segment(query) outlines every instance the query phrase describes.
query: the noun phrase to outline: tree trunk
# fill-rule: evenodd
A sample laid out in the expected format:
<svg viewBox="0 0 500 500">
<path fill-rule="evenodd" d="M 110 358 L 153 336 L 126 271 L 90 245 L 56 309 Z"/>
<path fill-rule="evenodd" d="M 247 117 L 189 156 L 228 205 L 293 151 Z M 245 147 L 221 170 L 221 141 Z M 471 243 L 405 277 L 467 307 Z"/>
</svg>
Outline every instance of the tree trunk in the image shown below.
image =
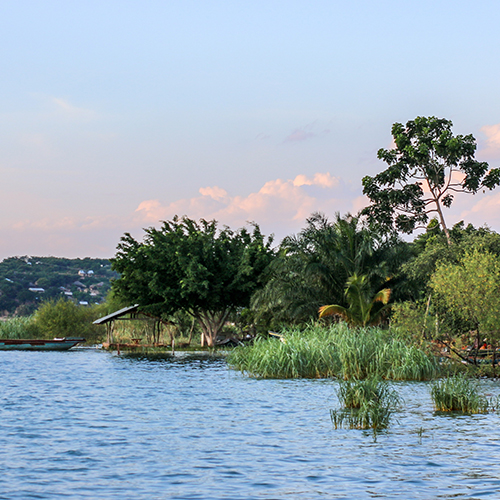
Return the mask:
<svg viewBox="0 0 500 500">
<path fill-rule="evenodd" d="M 496 343 L 493 339 L 492 347 L 493 351 L 492 356 L 492 372 L 493 378 L 496 378 L 496 371 L 495 367 L 496 357 Z"/>
<path fill-rule="evenodd" d="M 191 328 L 190 328 L 188 341 L 188 345 L 192 344 L 191 343 L 194 330 L 195 322 L 195 318 L 192 318 Z"/>
<path fill-rule="evenodd" d="M 195 315 L 202 330 L 202 346 L 204 337 L 209 347 L 215 347 L 217 336 L 220 332 L 229 314 L 230 310 L 224 310 L 222 311 L 198 311 Z"/>
<path fill-rule="evenodd" d="M 439 201 L 436 199 L 435 201 L 440 221 L 441 226 L 446 236 L 448 245 L 451 246 L 452 243 L 448 228 L 447 227 L 442 210 L 442 208 L 440 205 Z"/>
<path fill-rule="evenodd" d="M 425 340 L 427 340 L 426 330 L 427 326 L 427 320 L 430 307 L 431 297 L 433 295 L 429 295 L 427 302 L 424 320 L 424 324 L 422 332 L 422 335 Z"/>
<path fill-rule="evenodd" d="M 428 186 L 429 190 L 431 194 L 436 207 L 436 210 L 439 216 L 440 223 L 441 227 L 444 232 L 446 236 L 448 245 L 451 246 L 452 242 L 445 220 L 441 205 L 440 206 L 439 197 L 435 193 L 428 178 L 426 179 Z"/>
</svg>

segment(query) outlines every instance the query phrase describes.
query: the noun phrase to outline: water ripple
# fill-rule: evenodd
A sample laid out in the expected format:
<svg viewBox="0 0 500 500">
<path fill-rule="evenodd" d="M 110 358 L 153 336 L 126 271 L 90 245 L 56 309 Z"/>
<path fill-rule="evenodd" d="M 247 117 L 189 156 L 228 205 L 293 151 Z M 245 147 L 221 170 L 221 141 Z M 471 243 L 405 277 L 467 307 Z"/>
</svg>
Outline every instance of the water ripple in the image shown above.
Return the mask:
<svg viewBox="0 0 500 500">
<path fill-rule="evenodd" d="M 343 499 L 395 499 L 498 498 L 500 489 L 500 428 L 497 415 L 453 416 L 433 412 L 427 383 L 399 383 L 394 385 L 406 403 L 389 429 L 374 440 L 372 433 L 353 430 L 333 430 L 328 411 L 336 405 L 335 382 L 324 380 L 252 380 L 227 369 L 223 359 L 204 356 L 157 358 L 116 356 L 95 350 L 78 350 L 61 353 L 10 352 L 0 355 L 3 380 L 0 402 L 0 499 L 205 499 Z M 483 381 L 484 391 L 495 396 L 500 393 L 498 382 Z"/>
</svg>

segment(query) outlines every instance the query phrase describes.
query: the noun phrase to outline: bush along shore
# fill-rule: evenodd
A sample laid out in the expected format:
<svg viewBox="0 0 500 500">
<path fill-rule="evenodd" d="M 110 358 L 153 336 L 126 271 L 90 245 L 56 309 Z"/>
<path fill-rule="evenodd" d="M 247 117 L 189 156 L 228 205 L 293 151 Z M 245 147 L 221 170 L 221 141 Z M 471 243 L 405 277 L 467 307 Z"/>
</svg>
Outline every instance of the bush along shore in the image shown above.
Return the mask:
<svg viewBox="0 0 500 500">
<path fill-rule="evenodd" d="M 284 331 L 282 341 L 274 338 L 256 340 L 252 345 L 237 347 L 228 355 L 228 362 L 231 367 L 253 377 L 282 379 L 291 378 L 326 378 L 333 377 L 348 380 L 354 379 L 361 380 L 370 377 L 378 377 L 386 380 L 419 381 L 430 380 L 440 375 L 441 368 L 436 357 L 422 348 L 407 343 L 393 332 L 377 328 L 349 328 L 344 324 L 337 324 L 330 327 L 312 326 L 302 331 L 292 329 Z"/>
</svg>

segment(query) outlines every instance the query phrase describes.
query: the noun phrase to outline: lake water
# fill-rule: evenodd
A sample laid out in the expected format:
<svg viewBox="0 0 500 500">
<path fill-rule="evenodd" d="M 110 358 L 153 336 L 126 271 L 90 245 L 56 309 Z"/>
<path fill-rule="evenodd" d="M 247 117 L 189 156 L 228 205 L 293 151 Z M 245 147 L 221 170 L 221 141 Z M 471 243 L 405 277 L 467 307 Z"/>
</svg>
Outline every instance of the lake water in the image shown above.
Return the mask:
<svg viewBox="0 0 500 500">
<path fill-rule="evenodd" d="M 469 416 L 438 415 L 433 412 L 427 383 L 394 384 L 406 403 L 387 431 L 374 439 L 370 432 L 332 429 L 329 410 L 338 406 L 334 382 L 325 380 L 253 380 L 228 369 L 223 358 L 181 356 L 166 360 L 133 359 L 97 350 L 77 349 L 66 352 L 0 352 L 1 387 L 0 394 L 0 499 L 341 499 L 387 498 L 410 499 L 470 498 L 500 499 L 500 416 L 496 414 Z M 482 391 L 495 395 L 500 393 L 498 382 L 483 381 Z"/>
</svg>

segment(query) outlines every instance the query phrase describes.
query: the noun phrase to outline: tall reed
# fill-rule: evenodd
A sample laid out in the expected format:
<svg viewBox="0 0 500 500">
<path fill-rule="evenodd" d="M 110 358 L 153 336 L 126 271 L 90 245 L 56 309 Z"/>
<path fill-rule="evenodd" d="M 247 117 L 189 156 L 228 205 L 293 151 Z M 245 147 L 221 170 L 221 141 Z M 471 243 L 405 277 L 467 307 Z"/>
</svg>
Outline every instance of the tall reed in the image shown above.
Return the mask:
<svg viewBox="0 0 500 500">
<path fill-rule="evenodd" d="M 369 377 L 377 376 L 382 379 L 405 380 L 426 380 L 435 377 L 439 372 L 439 366 L 435 358 L 416 347 L 408 344 L 397 338 L 393 338 L 387 331 L 374 328 L 349 329 L 343 323 L 329 327 L 312 326 L 303 331 L 291 330 L 283 332 L 284 343 L 275 338 L 257 340 L 253 345 L 238 347 L 228 357 L 229 365 L 253 377 L 266 378 L 313 378 L 336 377 L 348 380 L 354 379 L 359 380 Z"/>
<path fill-rule="evenodd" d="M 258 339 L 252 345 L 239 347 L 233 350 L 228 357 L 228 361 L 231 366 L 251 376 L 261 378 L 320 378 L 336 376 L 341 366 L 337 350 L 326 335 L 312 335 L 307 332 L 291 331 L 286 334 L 286 339 L 283 343 L 276 339 Z"/>
<path fill-rule="evenodd" d="M 434 406 L 437 411 L 457 411 L 467 413 L 486 413 L 490 404 L 486 397 L 479 395 L 477 383 L 462 375 L 457 375 L 439 380 L 432 385 L 431 390 L 431 396 L 433 400 Z"/>
<path fill-rule="evenodd" d="M 370 429 L 377 430 L 386 428 L 389 424 L 391 416 L 396 410 L 400 403 L 400 399 L 396 391 L 390 388 L 389 384 L 376 377 L 373 377 L 362 380 L 353 380 L 341 381 L 337 393 L 338 397 L 343 407 L 339 410 L 331 410 L 330 415 L 335 428 L 345 427 L 353 429 Z"/>
<path fill-rule="evenodd" d="M 39 333 L 32 316 L 27 316 L 25 317 L 15 317 L 0 321 L 0 339 L 22 339 L 38 337 Z"/>
</svg>

